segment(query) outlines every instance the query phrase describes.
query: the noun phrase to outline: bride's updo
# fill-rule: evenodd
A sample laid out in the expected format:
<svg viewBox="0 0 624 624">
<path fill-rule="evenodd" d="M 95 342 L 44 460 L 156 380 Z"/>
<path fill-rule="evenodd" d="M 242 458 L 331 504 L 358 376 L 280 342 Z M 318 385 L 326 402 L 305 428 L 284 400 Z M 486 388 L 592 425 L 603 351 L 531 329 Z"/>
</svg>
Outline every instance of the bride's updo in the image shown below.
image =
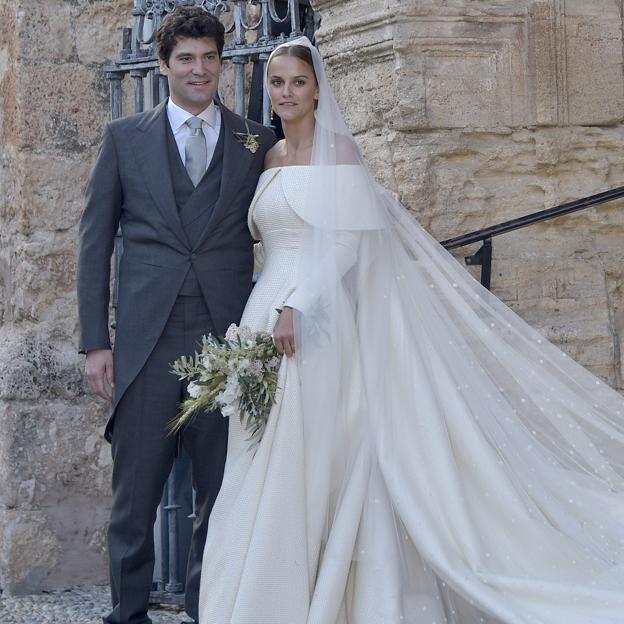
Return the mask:
<svg viewBox="0 0 624 624">
<path fill-rule="evenodd" d="M 308 64 L 311 69 L 316 82 L 318 83 L 312 57 L 311 50 L 306 46 L 296 44 L 292 45 L 284 45 L 276 49 L 272 54 L 270 58 L 271 60 L 280 56 L 291 56 L 299 59 Z"/>
</svg>

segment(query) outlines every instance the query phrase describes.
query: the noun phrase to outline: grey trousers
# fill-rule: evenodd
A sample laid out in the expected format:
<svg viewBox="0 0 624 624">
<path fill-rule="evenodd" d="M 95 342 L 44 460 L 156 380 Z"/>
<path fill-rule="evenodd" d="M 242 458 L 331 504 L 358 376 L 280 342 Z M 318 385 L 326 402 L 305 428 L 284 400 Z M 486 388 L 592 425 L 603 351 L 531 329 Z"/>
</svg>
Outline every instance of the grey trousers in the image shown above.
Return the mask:
<svg viewBox="0 0 624 624">
<path fill-rule="evenodd" d="M 182 354 L 194 354 L 203 335 L 213 330 L 211 318 L 202 298 L 179 296 L 164 330 L 143 368 L 121 399 L 116 411 L 112 439 L 113 471 L 113 501 L 108 536 L 111 589 L 113 610 L 104 620 L 104 624 L 147 624 L 151 621 L 147 615 L 154 565 L 154 549 L 153 530 L 157 509 L 176 453 L 176 437 L 167 434 L 166 425 L 177 414 L 179 402 L 184 398 L 186 385 L 170 372 L 170 364 Z M 191 458 L 193 482 L 196 492 L 196 516 L 187 571 L 185 602 L 186 611 L 194 620 L 198 621 L 198 600 L 201 564 L 209 516 L 222 481 L 227 447 L 228 421 L 218 413 L 198 414 L 181 434 L 181 442 Z"/>
</svg>

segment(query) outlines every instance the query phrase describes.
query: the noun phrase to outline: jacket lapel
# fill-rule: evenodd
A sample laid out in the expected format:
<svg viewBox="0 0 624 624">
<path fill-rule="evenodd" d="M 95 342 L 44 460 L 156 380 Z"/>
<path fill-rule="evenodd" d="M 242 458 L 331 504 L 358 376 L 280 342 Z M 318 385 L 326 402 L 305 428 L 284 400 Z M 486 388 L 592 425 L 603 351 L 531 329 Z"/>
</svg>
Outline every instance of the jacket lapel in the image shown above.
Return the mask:
<svg viewBox="0 0 624 624">
<path fill-rule="evenodd" d="M 206 228 L 198 244 L 202 243 L 210 230 L 211 225 L 217 221 L 224 212 L 228 210 L 236 192 L 240 187 L 240 181 L 244 179 L 255 157 L 236 137 L 235 133 L 246 133 L 247 129 L 244 120 L 230 111 L 221 104 L 220 108 L 222 120 L 224 127 L 224 150 L 220 194 Z"/>
<path fill-rule="evenodd" d="M 175 235 L 186 247 L 190 247 L 179 216 L 172 184 L 168 153 L 168 143 L 167 139 L 168 123 L 165 100 L 146 115 L 142 116 L 136 127 L 137 132 L 133 134 L 132 143 L 137 165 L 148 188 L 153 201 Z"/>
</svg>

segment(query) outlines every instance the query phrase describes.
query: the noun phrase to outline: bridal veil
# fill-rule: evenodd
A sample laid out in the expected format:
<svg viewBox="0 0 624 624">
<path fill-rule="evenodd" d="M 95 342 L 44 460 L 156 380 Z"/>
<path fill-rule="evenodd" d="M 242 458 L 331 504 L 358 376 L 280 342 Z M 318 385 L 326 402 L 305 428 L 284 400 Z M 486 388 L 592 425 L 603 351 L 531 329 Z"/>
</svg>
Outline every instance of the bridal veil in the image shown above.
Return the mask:
<svg viewBox="0 0 624 624">
<path fill-rule="evenodd" d="M 426 622 L 409 607 L 428 594 L 443 602 L 446 621 L 467 624 L 483 622 L 562 624 L 616 623 L 624 620 L 624 399 L 552 345 L 470 276 L 457 261 L 422 229 L 393 196 L 374 182 L 333 97 L 319 53 L 305 37 L 284 44 L 310 47 L 320 92 L 310 172 L 305 187 L 292 190 L 306 197 L 299 205 L 307 229 L 295 292 L 288 303 L 296 307 L 296 339 L 304 417 L 306 458 L 306 492 L 310 549 L 320 548 L 323 561 L 377 572 L 383 622 Z M 341 510 L 355 500 L 361 505 L 360 523 L 351 528 L 351 540 L 331 538 L 342 521 Z M 324 608 L 313 601 L 310 622 Z M 315 584 L 324 583 L 322 566 Z"/>
</svg>

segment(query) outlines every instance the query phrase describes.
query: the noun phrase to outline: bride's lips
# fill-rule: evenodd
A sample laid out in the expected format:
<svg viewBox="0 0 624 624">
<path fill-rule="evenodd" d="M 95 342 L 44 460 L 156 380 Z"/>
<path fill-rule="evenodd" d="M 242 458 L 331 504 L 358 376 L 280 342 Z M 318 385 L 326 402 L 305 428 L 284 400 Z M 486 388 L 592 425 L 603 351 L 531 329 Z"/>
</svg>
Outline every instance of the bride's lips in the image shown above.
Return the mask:
<svg viewBox="0 0 624 624">
<path fill-rule="evenodd" d="M 281 106 L 286 106 L 288 107 L 293 106 L 297 106 L 297 104 L 293 102 L 287 101 L 288 102 L 283 102 L 278 105 Z"/>
</svg>

